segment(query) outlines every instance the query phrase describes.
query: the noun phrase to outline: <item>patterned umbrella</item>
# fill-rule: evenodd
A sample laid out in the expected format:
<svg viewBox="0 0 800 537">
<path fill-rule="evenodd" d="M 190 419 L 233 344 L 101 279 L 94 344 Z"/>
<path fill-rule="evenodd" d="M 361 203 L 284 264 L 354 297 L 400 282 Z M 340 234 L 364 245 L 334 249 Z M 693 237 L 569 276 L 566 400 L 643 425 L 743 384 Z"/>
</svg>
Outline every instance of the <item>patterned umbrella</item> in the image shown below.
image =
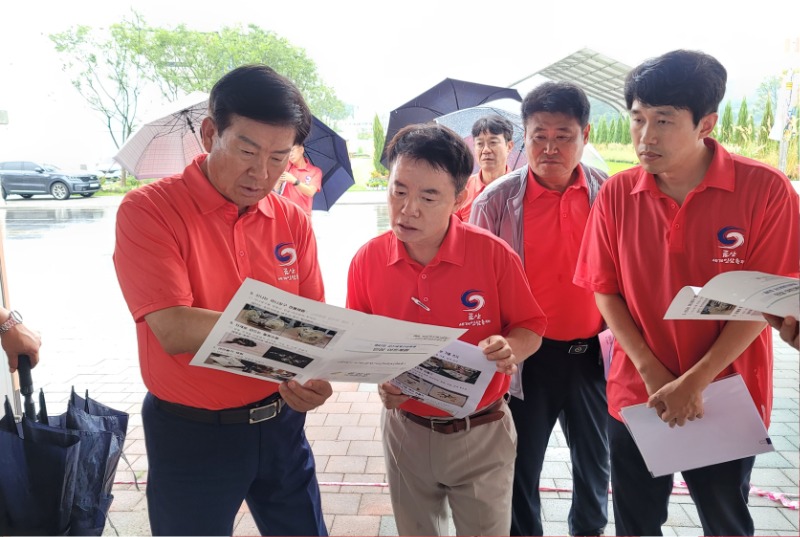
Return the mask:
<svg viewBox="0 0 800 537">
<path fill-rule="evenodd" d="M 138 179 L 148 179 L 165 177 L 181 172 L 192 160 L 195 156 L 204 152 L 199 130 L 202 119 L 207 116 L 208 94 L 196 92 L 170 104 L 171 111 L 147 123 L 137 130 L 126 142 L 114 158 L 121 166 Z"/>
</svg>

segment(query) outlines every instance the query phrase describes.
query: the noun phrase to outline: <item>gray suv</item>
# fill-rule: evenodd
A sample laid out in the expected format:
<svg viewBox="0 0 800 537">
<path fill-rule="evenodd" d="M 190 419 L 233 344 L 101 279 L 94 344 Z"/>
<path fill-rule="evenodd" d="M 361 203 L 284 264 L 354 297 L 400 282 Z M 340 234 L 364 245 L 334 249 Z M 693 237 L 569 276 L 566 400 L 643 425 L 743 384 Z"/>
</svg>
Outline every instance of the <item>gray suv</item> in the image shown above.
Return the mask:
<svg viewBox="0 0 800 537">
<path fill-rule="evenodd" d="M 49 194 L 59 200 L 65 200 L 75 193 L 85 197 L 90 197 L 100 189 L 100 181 L 96 175 L 85 172 L 69 172 L 63 171 L 54 166 L 30 161 L 7 161 L 0 163 L 0 181 L 2 185 L 2 198 L 6 199 L 8 195 L 17 194 L 25 198 L 30 198 L 34 195 L 41 194 Z"/>
</svg>

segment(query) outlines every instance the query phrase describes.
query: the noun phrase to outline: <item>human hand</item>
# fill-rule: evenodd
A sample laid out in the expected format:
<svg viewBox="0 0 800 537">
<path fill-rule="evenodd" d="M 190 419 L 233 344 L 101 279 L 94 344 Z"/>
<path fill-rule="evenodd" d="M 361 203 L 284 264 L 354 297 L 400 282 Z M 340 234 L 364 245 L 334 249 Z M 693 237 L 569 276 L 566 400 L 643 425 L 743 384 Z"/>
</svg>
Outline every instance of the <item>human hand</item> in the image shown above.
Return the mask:
<svg viewBox="0 0 800 537">
<path fill-rule="evenodd" d="M 379 394 L 385 408 L 390 410 L 397 408 L 402 404 L 410 399 L 410 397 L 403 394 L 399 387 L 387 382 L 379 385 L 378 388 Z"/>
<path fill-rule="evenodd" d="M 781 317 L 765 313 L 763 315 L 770 326 L 778 331 L 780 338 L 797 350 L 800 350 L 800 324 L 797 319 L 791 316 Z"/>
<path fill-rule="evenodd" d="M 289 173 L 284 171 L 279 177 L 279 182 L 281 182 L 294 183 L 296 179 L 293 175 Z"/>
<path fill-rule="evenodd" d="M 664 385 L 649 398 L 647 404 L 651 408 L 655 408 L 660 418 L 671 427 L 685 425 L 686 421 L 691 421 L 702 418 L 704 411 L 702 393 L 706 386 L 693 381 L 690 377 L 684 375 Z"/>
<path fill-rule="evenodd" d="M 497 335 L 493 335 L 481 341 L 478 346 L 482 349 L 487 359 L 496 363 L 496 367 L 498 372 L 510 375 L 514 374 L 518 370 L 517 365 L 518 361 L 507 340 L 503 336 Z"/>
<path fill-rule="evenodd" d="M 648 396 L 651 396 L 659 391 L 662 387 L 678 378 L 674 375 L 665 367 L 662 364 L 658 363 L 655 367 L 649 368 L 648 372 L 641 375 L 643 381 L 645 385 Z M 659 416 L 666 411 L 666 406 L 660 401 L 655 407 Z"/>
<path fill-rule="evenodd" d="M 307 381 L 304 386 L 293 380 L 279 384 L 279 391 L 281 396 L 287 404 L 294 410 L 300 412 L 306 412 L 320 406 L 331 396 L 333 391 L 331 385 L 328 381 L 315 379 Z"/>
<path fill-rule="evenodd" d="M 29 356 L 31 367 L 33 367 L 39 362 L 39 351 L 41 344 L 41 338 L 39 333 L 32 330 L 23 324 L 18 324 L 2 335 L 2 346 L 8 357 L 9 369 L 12 374 L 18 369 L 18 356 L 21 354 Z"/>
</svg>

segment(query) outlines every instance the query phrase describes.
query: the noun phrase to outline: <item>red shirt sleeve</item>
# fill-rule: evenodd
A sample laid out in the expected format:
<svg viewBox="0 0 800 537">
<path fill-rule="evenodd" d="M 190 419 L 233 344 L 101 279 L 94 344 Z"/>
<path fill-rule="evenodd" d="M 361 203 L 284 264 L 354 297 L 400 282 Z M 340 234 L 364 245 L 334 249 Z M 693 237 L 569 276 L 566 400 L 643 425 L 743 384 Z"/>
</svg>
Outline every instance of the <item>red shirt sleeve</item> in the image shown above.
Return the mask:
<svg viewBox="0 0 800 537">
<path fill-rule="evenodd" d="M 610 194 L 609 182 L 605 182 L 596 200 L 591 209 L 582 240 L 573 281 L 575 285 L 601 294 L 616 294 L 620 292 L 619 283 L 617 277 L 617 251 L 618 245 L 615 241 L 616 235 L 616 221 L 612 215 L 607 214 L 607 200 Z"/>
</svg>

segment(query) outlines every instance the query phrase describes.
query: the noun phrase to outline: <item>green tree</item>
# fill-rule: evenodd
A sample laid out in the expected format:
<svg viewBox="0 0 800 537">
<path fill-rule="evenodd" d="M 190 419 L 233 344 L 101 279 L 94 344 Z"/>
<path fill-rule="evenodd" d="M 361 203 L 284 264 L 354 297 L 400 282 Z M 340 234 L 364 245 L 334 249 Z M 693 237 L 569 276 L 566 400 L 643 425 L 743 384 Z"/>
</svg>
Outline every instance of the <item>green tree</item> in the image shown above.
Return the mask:
<svg viewBox="0 0 800 537">
<path fill-rule="evenodd" d="M 608 128 L 606 143 L 617 143 L 617 124 L 616 120 L 612 117 L 609 121 Z"/>
<path fill-rule="evenodd" d="M 628 144 L 628 145 L 632 144 L 632 139 L 630 129 L 630 116 L 626 115 L 624 119 L 623 144 Z"/>
<path fill-rule="evenodd" d="M 723 143 L 731 142 L 733 137 L 733 123 L 732 106 L 730 101 L 728 101 L 724 109 L 719 130 L 719 141 Z"/>
<path fill-rule="evenodd" d="M 600 118 L 597 130 L 596 137 L 596 144 L 604 144 L 608 143 L 608 128 L 605 116 Z"/>
<path fill-rule="evenodd" d="M 769 101 L 771 110 L 777 102 L 778 93 L 781 83 L 781 77 L 777 76 L 772 76 L 763 79 L 756 91 L 756 102 L 755 107 L 751 106 L 752 115 L 756 118 L 763 118 L 767 111 L 767 104 Z"/>
<path fill-rule="evenodd" d="M 737 117 L 736 126 L 733 135 L 732 142 L 738 145 L 744 145 L 750 137 L 750 133 L 748 132 L 749 120 L 749 113 L 745 96 L 742 100 Z"/>
<path fill-rule="evenodd" d="M 622 115 L 618 115 L 618 116 L 615 122 L 615 130 L 614 143 L 623 144 L 625 125 Z"/>
<path fill-rule="evenodd" d="M 758 131 L 757 139 L 759 144 L 766 147 L 772 145 L 777 147 L 773 140 L 769 140 L 769 133 L 775 121 L 774 114 L 772 107 L 772 101 L 769 95 L 767 95 L 764 110 Z"/>
<path fill-rule="evenodd" d="M 190 29 L 183 25 L 172 28 L 142 28 L 147 38 L 140 42 L 141 46 L 137 51 L 149 67 L 149 76 L 159 87 L 167 99 L 174 100 L 181 94 L 196 91 L 208 92 L 216 80 L 238 66 L 251 63 L 265 63 L 294 82 L 303 94 L 314 114 L 326 121 L 342 119 L 347 115 L 344 103 L 337 98 L 335 92 L 323 83 L 318 73 L 316 65 L 307 55 L 304 49 L 294 46 L 286 39 L 250 23 L 245 27 L 237 26 L 225 27 L 217 32 L 204 32 Z"/>
<path fill-rule="evenodd" d="M 118 149 L 128 138 L 136 125 L 136 117 L 140 94 L 147 81 L 143 78 L 144 68 L 131 43 L 136 43 L 139 36 L 129 30 L 140 22 L 136 17 L 134 21 L 112 25 L 107 31 L 97 30 L 81 25 L 60 33 L 51 34 L 49 37 L 63 61 L 62 68 L 69 76 L 73 85 L 93 110 L 98 111 L 115 145 Z"/>
<path fill-rule="evenodd" d="M 265 63 L 292 80 L 302 92 L 314 114 L 327 123 L 347 117 L 348 112 L 343 102 L 338 99 L 334 91 L 322 82 L 315 63 L 307 56 L 304 49 L 293 46 L 284 38 L 253 25 L 245 27 L 226 27 L 218 32 L 202 32 L 189 29 L 184 25 L 169 29 L 148 26 L 142 16 L 133 11 L 131 16 L 105 30 L 79 26 L 49 36 L 61 58 L 63 68 L 70 76 L 73 84 L 90 106 L 101 114 L 116 146 L 121 147 L 136 126 L 139 98 L 148 81 L 153 82 L 167 100 L 172 101 L 184 94 L 194 91 L 209 91 L 216 80 L 235 67 L 248 63 Z"/>
<path fill-rule="evenodd" d="M 384 130 L 377 114 L 376 113 L 373 123 L 373 141 L 374 145 L 373 162 L 375 170 L 379 176 L 388 176 L 388 171 L 383 165 L 380 160 L 385 142 L 385 135 Z"/>
</svg>

